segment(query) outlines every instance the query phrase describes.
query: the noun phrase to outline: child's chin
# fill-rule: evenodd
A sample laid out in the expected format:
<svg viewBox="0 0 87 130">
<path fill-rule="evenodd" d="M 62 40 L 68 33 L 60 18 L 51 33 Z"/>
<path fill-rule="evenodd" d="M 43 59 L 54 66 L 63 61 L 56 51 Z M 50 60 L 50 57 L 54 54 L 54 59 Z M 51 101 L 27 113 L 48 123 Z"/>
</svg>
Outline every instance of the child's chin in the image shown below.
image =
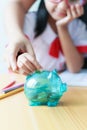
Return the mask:
<svg viewBox="0 0 87 130">
<path fill-rule="evenodd" d="M 56 16 L 54 17 L 55 21 L 63 19 L 65 16 Z"/>
</svg>

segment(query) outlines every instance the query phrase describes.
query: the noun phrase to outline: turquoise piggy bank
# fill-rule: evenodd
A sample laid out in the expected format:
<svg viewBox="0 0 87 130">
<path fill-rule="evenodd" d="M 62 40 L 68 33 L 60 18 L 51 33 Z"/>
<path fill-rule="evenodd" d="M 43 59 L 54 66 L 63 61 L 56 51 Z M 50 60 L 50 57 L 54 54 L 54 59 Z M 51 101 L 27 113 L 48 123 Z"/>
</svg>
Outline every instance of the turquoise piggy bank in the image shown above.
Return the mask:
<svg viewBox="0 0 87 130">
<path fill-rule="evenodd" d="M 27 98 L 28 98 L 29 104 L 29 105 L 33 106 L 44 105 L 53 106 L 57 106 L 57 103 L 58 105 L 60 99 L 65 91 L 67 90 L 67 86 L 66 83 L 62 83 L 62 82 L 56 70 L 51 71 L 47 71 L 43 70 L 44 71 L 37 71 L 31 74 L 26 77 L 26 81 L 24 85 L 24 92 Z"/>
</svg>

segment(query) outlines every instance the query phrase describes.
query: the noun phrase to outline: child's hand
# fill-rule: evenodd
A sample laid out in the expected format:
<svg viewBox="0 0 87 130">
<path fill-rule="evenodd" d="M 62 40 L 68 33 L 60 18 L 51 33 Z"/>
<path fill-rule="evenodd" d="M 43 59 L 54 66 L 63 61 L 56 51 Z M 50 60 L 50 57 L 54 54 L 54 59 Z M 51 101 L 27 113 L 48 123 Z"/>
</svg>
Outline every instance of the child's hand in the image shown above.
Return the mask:
<svg viewBox="0 0 87 130">
<path fill-rule="evenodd" d="M 67 16 L 64 16 L 66 17 L 59 19 L 61 20 L 56 21 L 56 25 L 59 26 L 64 26 L 65 24 L 65 27 L 68 23 L 77 18 L 84 14 L 84 10 L 82 5 L 78 4 L 74 4 L 76 5 L 70 5 L 69 9 L 68 7 L 66 14 L 67 12 Z"/>
<path fill-rule="evenodd" d="M 17 58 L 18 73 L 21 73 L 21 74 L 28 75 L 30 73 L 34 72 L 35 70 L 37 70 L 38 68 L 36 68 L 36 65 L 37 64 L 36 61 L 34 61 L 33 57 L 29 53 L 24 53 L 18 56 L 18 58 Z M 39 65 L 40 67 L 39 69 L 41 69 L 41 66 Z M 34 63 L 33 62 L 34 62 Z M 38 63 L 39 64 L 39 63 Z"/>
<path fill-rule="evenodd" d="M 28 52 L 30 56 L 31 56 L 33 60 L 33 64 L 34 68 L 35 68 L 39 69 L 40 67 L 40 66 L 36 60 L 36 58 L 32 47 L 31 44 L 27 38 L 23 35 L 17 37 L 16 35 L 16 38 L 12 40 L 12 43 L 7 46 L 6 51 L 7 49 L 6 58 L 9 71 L 10 70 L 15 72 L 15 70 L 16 72 L 18 68 L 17 65 L 17 56 L 20 50 L 22 50 L 24 52 Z"/>
</svg>

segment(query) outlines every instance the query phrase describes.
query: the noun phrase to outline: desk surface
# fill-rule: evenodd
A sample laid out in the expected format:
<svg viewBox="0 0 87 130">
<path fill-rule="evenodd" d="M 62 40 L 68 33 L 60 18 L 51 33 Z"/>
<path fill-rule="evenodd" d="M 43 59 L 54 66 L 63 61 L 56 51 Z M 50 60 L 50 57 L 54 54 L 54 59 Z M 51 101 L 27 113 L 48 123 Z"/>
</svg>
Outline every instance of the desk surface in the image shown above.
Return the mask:
<svg viewBox="0 0 87 130">
<path fill-rule="evenodd" d="M 67 91 L 61 99 L 59 105 L 56 107 L 50 107 L 44 106 L 34 107 L 28 106 L 28 102 L 23 92 L 21 92 L 12 96 L 6 98 L 2 100 L 0 100 L 0 130 L 87 130 L 87 88 L 85 87 L 79 88 L 81 87 L 69 87 L 68 91 Z M 12 76 L 12 74 L 8 75 L 0 75 L 0 88 L 4 86 Z M 19 82 L 25 81 L 25 77 L 20 75 L 17 75 L 13 74 L 14 78 L 15 76 L 18 83 Z"/>
</svg>

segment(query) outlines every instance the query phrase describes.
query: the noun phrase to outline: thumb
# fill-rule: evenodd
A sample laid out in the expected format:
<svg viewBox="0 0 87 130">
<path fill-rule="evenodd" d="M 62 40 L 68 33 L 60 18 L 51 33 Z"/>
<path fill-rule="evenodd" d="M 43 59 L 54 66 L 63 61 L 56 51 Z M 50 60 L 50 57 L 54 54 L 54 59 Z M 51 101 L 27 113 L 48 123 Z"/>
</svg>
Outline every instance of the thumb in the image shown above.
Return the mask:
<svg viewBox="0 0 87 130">
<path fill-rule="evenodd" d="M 37 61 L 35 53 L 31 44 L 32 43 L 28 43 L 27 49 L 26 47 L 28 54 L 29 52 L 29 56 L 30 54 L 32 58 L 33 56 L 33 62 L 34 66 L 38 69 L 41 69 L 42 68 L 38 61 Z"/>
<path fill-rule="evenodd" d="M 8 51 L 10 51 L 9 54 L 9 59 L 10 65 L 13 71 L 16 71 L 17 69 L 16 56 L 17 58 L 18 49 L 14 48 L 12 48 Z"/>
<path fill-rule="evenodd" d="M 32 43 L 28 43 L 28 45 L 26 47 L 27 52 L 32 56 L 33 56 L 34 59 L 36 59 L 35 53 L 31 44 Z"/>
</svg>

